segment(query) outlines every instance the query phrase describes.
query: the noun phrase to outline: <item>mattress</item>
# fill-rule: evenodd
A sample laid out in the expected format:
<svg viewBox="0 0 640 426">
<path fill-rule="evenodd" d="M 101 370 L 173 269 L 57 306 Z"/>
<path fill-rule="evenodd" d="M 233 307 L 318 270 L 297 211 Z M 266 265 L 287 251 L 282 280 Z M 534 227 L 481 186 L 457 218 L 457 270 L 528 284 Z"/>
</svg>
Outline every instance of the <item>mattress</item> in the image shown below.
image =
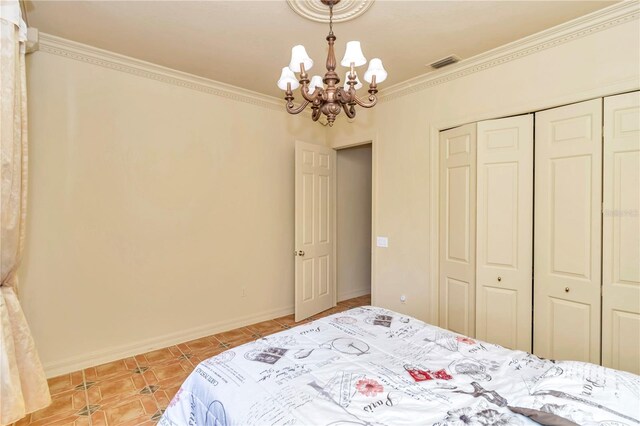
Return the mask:
<svg viewBox="0 0 640 426">
<path fill-rule="evenodd" d="M 576 424 L 606 426 L 640 425 L 640 376 L 587 363 L 541 359 L 528 353 L 508 349 L 447 331 L 402 314 L 376 307 L 360 307 L 298 326 L 229 350 L 200 363 L 186 380 L 159 421 L 161 426 L 214 425 L 516 425 L 538 424 L 528 417 L 513 411 L 508 407 L 522 407 L 559 416 Z"/>
</svg>

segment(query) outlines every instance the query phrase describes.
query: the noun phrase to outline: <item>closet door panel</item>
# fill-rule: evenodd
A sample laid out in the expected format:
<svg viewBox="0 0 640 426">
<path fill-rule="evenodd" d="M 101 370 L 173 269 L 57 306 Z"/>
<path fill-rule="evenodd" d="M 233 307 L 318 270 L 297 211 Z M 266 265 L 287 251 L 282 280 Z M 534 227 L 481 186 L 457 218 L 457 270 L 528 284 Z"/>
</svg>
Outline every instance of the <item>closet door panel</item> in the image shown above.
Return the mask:
<svg viewBox="0 0 640 426">
<path fill-rule="evenodd" d="M 439 308 L 439 326 L 465 335 L 474 336 L 475 332 L 475 245 L 476 131 L 476 125 L 472 124 L 440 132 L 440 252 L 439 291 L 440 295 Z"/>
<path fill-rule="evenodd" d="M 606 98 L 604 102 L 605 132 L 604 147 L 603 210 L 603 314 L 602 347 L 603 365 L 640 374 L 640 91 Z"/>
<path fill-rule="evenodd" d="M 518 311 L 519 307 L 517 290 L 503 289 L 490 286 L 483 286 L 478 276 L 477 338 L 509 348 L 518 349 Z M 530 315 L 530 305 L 527 309 Z M 530 319 L 527 323 L 531 324 Z"/>
<path fill-rule="evenodd" d="M 593 168 L 591 155 L 577 155 L 572 157 L 552 159 L 548 159 L 548 192 L 545 198 L 548 203 L 549 223 L 551 227 L 548 235 L 552 238 L 547 243 L 550 250 L 550 272 L 557 277 L 561 276 L 590 279 L 592 270 L 592 238 L 591 230 L 592 214 L 592 193 L 600 190 L 590 184 Z M 599 240 L 593 240 L 593 244 L 599 244 Z"/>
<path fill-rule="evenodd" d="M 592 315 L 590 304 L 581 303 L 559 298 L 549 297 L 547 302 L 549 305 L 549 316 L 547 320 L 552 327 L 550 331 L 551 335 L 548 341 L 549 347 L 548 352 L 553 354 L 552 359 L 571 360 L 588 360 L 590 357 L 590 346 L 591 340 L 590 319 Z"/>
<path fill-rule="evenodd" d="M 602 99 L 597 99 L 536 113 L 535 138 L 535 160 L 534 303 L 534 353 L 545 358 L 570 359 L 600 363 L 601 232 L 602 144 Z"/>
<path fill-rule="evenodd" d="M 532 311 L 532 239 L 533 217 L 533 114 L 477 123 L 477 243 L 476 247 L 477 261 L 476 277 L 477 283 L 476 330 L 478 338 L 513 349 L 531 351 Z"/>
</svg>

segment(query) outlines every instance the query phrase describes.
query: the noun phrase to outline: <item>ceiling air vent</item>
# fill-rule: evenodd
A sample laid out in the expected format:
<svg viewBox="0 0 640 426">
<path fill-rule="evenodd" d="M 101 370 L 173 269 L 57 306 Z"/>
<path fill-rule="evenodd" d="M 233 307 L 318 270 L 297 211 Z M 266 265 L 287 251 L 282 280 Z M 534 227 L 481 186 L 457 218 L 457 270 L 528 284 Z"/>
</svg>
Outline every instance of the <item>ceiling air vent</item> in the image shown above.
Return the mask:
<svg viewBox="0 0 640 426">
<path fill-rule="evenodd" d="M 459 62 L 460 58 L 455 55 L 451 55 L 444 58 L 429 64 L 429 66 L 435 69 L 443 68 L 443 67 Z"/>
</svg>

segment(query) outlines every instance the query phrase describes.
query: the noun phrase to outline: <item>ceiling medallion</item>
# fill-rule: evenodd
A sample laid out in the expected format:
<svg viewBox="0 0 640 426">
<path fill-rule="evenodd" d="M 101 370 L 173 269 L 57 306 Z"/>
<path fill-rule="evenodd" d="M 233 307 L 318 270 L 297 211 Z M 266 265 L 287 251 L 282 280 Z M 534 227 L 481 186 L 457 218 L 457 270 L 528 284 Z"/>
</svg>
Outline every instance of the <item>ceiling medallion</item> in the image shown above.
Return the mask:
<svg viewBox="0 0 640 426">
<path fill-rule="evenodd" d="M 324 5 L 328 5 L 328 1 L 324 0 L 286 0 L 290 7 L 299 15 L 303 17 L 316 22 L 329 23 L 329 17 L 327 9 Z M 374 2 L 374 0 L 341 0 L 334 1 L 333 22 L 345 22 L 357 18 L 368 10 Z"/>
<path fill-rule="evenodd" d="M 377 104 L 377 84 L 383 82 L 387 77 L 387 73 L 378 57 L 371 59 L 367 70 L 362 77 L 369 84 L 367 101 L 359 98 L 355 91 L 363 86 L 354 68 L 367 64 L 367 60 L 363 55 L 359 41 L 349 41 L 346 46 L 345 54 L 340 64 L 348 69 L 344 85 L 340 85 L 340 79 L 335 69 L 337 65 L 334 49 L 336 37 L 333 32 L 333 7 L 335 0 L 315 0 L 319 3 L 328 3 L 329 13 L 329 33 L 326 39 L 328 43 L 328 53 L 326 61 L 326 71 L 324 78 L 319 75 L 315 75 L 310 79 L 307 71 L 311 69 L 314 63 L 302 45 L 297 45 L 292 48 L 292 53 L 289 65 L 282 68 L 281 76 L 276 85 L 285 92 L 286 110 L 291 114 L 297 114 L 301 112 L 311 103 L 312 120 L 317 121 L 323 113 L 327 117 L 328 125 L 332 126 L 337 115 L 343 110 L 347 118 L 354 118 L 356 114 L 355 105 L 365 108 L 371 108 Z M 299 88 L 304 102 L 297 106 L 294 103 L 293 90 Z M 294 74 L 299 72 L 299 78 Z"/>
</svg>

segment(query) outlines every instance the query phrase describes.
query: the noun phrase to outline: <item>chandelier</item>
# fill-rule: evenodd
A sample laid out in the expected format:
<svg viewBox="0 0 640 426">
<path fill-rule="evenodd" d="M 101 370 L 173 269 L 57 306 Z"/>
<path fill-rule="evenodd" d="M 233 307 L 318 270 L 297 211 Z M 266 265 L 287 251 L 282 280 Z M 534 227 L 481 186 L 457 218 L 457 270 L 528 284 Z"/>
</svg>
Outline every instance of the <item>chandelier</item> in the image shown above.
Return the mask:
<svg viewBox="0 0 640 426">
<path fill-rule="evenodd" d="M 299 114 L 311 103 L 313 121 L 317 121 L 322 114 L 326 115 L 329 126 L 332 126 L 337 116 L 343 109 L 348 118 L 354 118 L 356 114 L 356 105 L 369 109 L 377 104 L 377 84 L 383 82 L 388 76 L 379 58 L 374 58 L 369 61 L 369 66 L 364 75 L 364 80 L 369 83 L 368 96 L 366 100 L 359 98 L 355 91 L 363 86 L 356 73 L 355 68 L 366 64 L 367 60 L 363 55 L 359 41 L 349 41 L 346 46 L 345 54 L 341 62 L 342 66 L 349 68 L 345 78 L 344 87 L 339 85 L 340 79 L 336 71 L 336 59 L 334 49 L 334 44 L 336 37 L 333 32 L 333 6 L 341 0 L 319 0 L 329 7 L 329 33 L 326 39 L 328 43 L 328 53 L 326 63 L 327 71 L 324 76 L 314 75 L 310 80 L 307 72 L 313 67 L 313 62 L 302 45 L 297 45 L 292 48 L 292 56 L 288 67 L 282 68 L 281 76 L 277 83 L 278 87 L 285 91 L 286 109 L 290 114 Z M 304 100 L 299 106 L 295 106 L 293 91 L 299 88 Z M 299 72 L 299 78 L 294 74 Z"/>
</svg>

